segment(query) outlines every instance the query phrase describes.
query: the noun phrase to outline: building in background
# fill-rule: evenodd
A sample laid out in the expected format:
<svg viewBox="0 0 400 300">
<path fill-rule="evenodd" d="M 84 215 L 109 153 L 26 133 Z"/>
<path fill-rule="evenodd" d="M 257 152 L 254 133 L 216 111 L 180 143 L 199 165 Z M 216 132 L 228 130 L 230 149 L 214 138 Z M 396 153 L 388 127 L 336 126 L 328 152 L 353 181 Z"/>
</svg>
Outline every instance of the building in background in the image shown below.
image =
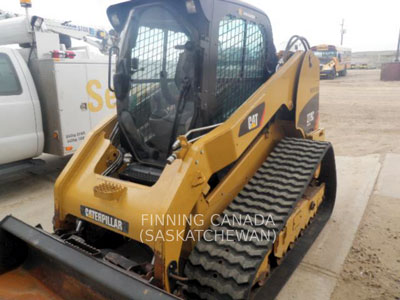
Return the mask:
<svg viewBox="0 0 400 300">
<path fill-rule="evenodd" d="M 352 68 L 381 68 L 382 64 L 393 62 L 395 60 L 396 52 L 395 50 L 391 51 L 371 51 L 353 52 L 352 55 L 352 61 L 351 59 Z"/>
</svg>

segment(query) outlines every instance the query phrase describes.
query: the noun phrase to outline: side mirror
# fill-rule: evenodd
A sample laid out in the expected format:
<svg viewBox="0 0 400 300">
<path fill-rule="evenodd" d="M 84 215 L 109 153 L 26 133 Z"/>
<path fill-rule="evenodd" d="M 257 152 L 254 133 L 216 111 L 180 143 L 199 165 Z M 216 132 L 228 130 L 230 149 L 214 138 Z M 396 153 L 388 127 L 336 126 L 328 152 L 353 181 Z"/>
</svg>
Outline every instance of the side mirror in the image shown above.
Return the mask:
<svg viewBox="0 0 400 300">
<path fill-rule="evenodd" d="M 129 75 L 122 73 L 116 73 L 113 77 L 115 94 L 117 99 L 124 99 L 128 94 L 130 90 L 130 81 L 131 79 Z"/>
</svg>

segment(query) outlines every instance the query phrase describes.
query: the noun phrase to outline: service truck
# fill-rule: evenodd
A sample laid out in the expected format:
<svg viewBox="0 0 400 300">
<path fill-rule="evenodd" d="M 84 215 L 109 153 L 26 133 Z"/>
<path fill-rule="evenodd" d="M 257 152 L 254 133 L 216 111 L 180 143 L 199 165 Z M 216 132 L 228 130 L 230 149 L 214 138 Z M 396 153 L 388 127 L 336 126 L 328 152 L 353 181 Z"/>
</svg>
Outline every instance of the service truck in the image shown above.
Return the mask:
<svg viewBox="0 0 400 300">
<path fill-rule="evenodd" d="M 0 175 L 31 166 L 40 161 L 31 159 L 45 153 L 66 157 L 74 152 L 90 130 L 102 119 L 115 112 L 116 102 L 114 94 L 108 89 L 107 78 L 108 57 L 105 55 L 117 37 L 104 31 L 89 27 L 71 25 L 69 22 L 60 22 L 29 15 L 28 9 L 25 16 L 0 11 Z M 84 41 L 102 51 L 87 46 L 72 47 L 71 38 Z"/>
</svg>

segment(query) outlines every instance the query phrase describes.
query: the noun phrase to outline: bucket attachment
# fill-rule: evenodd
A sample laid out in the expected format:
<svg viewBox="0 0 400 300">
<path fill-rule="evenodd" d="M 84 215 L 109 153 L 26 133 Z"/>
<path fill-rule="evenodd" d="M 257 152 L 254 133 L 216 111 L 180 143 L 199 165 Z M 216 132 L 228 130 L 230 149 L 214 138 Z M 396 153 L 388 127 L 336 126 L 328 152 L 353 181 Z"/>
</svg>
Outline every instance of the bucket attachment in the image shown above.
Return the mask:
<svg viewBox="0 0 400 300">
<path fill-rule="evenodd" d="M 79 249 L 75 249 L 56 236 L 51 235 L 40 229 L 32 227 L 9 215 L 0 222 L 0 299 L 5 300 L 15 299 L 33 300 L 86 299 L 84 300 L 123 299 L 178 299 L 153 285 L 138 276 L 123 270 L 102 259 L 97 258 Z"/>
</svg>

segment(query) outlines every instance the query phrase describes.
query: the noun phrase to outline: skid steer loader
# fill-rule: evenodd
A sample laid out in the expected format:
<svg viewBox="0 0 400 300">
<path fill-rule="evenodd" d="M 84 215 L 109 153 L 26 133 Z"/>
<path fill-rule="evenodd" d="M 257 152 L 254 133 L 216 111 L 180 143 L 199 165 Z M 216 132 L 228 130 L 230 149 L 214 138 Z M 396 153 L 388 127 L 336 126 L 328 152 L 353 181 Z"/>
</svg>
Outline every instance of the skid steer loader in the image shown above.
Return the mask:
<svg viewBox="0 0 400 300">
<path fill-rule="evenodd" d="M 269 18 L 260 10 L 238 0 L 135 0 L 111 6 L 108 10 L 109 21 L 121 36 L 120 46 L 112 48 L 112 53 L 117 54 L 117 67 L 111 83 L 117 98 L 117 115 L 105 121 L 90 134 L 60 175 L 55 184 L 54 234 L 49 234 L 39 227 L 33 228 L 9 215 L 0 224 L 0 299 L 274 299 L 327 221 L 334 206 L 336 179 L 334 156 L 331 144 L 325 141 L 324 130 L 319 127 L 319 63 L 304 38 L 294 35 L 278 62 Z M 303 44 L 304 51 L 291 52 L 292 45 Z"/>
</svg>

